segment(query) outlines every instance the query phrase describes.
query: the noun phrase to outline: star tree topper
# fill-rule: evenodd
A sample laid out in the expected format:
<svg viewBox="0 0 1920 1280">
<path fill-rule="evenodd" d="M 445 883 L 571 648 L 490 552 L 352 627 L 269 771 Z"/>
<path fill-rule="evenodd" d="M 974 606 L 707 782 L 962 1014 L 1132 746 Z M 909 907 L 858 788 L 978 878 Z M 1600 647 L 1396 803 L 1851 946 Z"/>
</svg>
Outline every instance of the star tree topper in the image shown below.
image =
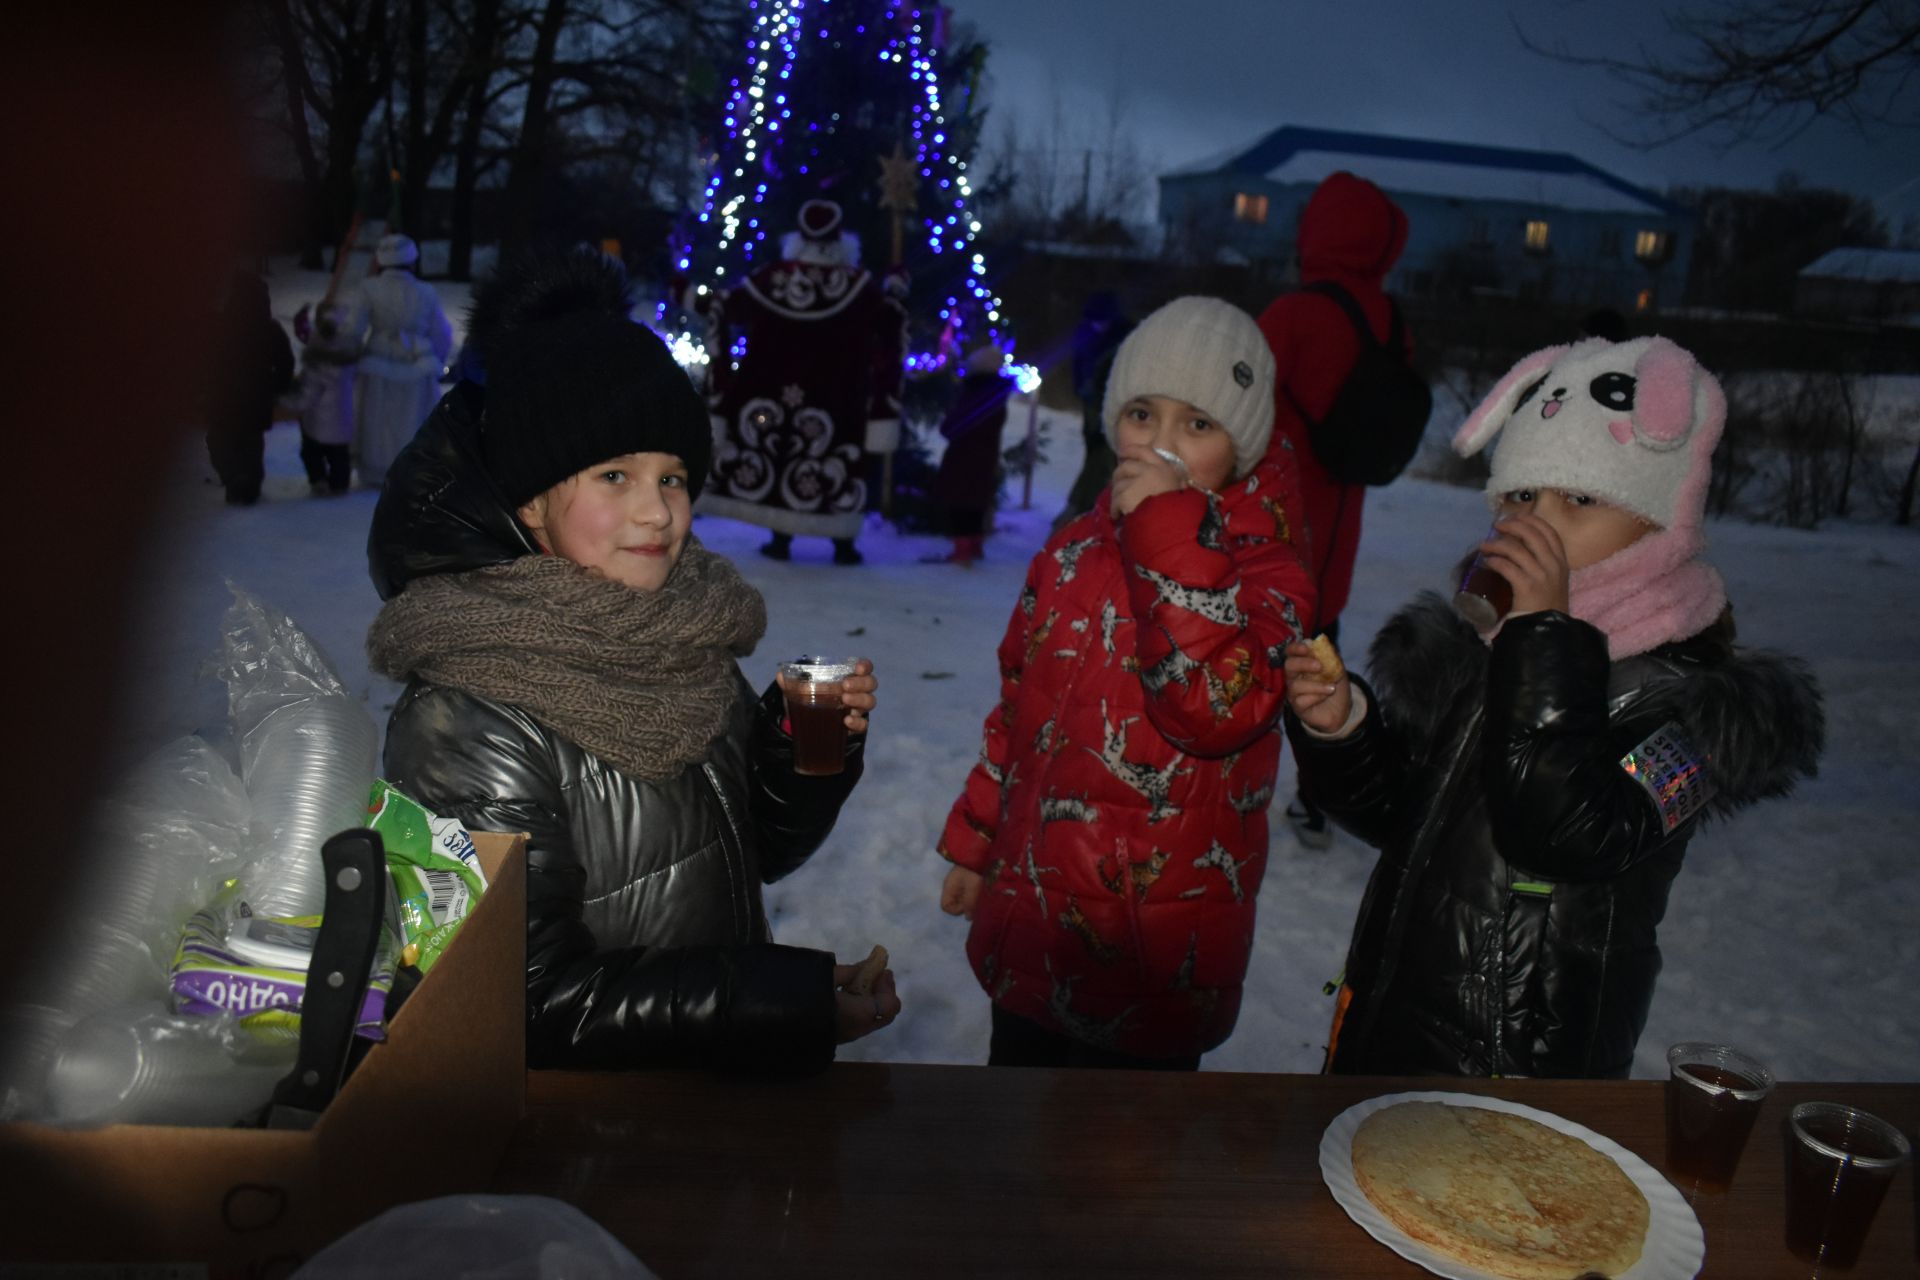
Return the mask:
<svg viewBox="0 0 1920 1280">
<path fill-rule="evenodd" d="M 919 176 L 915 160 L 906 154 L 902 143 L 897 140 L 892 155 L 880 157 L 881 174 L 878 184 L 881 195 L 878 206 L 892 213 L 892 264 L 898 266 L 903 260 L 904 217 L 916 208 Z"/>
</svg>

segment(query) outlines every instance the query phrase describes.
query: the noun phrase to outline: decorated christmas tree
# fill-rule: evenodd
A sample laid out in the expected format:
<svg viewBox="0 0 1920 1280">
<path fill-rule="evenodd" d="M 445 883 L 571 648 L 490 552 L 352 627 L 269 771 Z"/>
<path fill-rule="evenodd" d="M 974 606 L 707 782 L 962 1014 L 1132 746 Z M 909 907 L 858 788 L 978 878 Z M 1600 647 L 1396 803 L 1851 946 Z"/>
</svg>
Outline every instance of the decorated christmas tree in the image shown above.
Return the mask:
<svg viewBox="0 0 1920 1280">
<path fill-rule="evenodd" d="M 724 125 L 707 150 L 709 169 L 699 206 L 688 214 L 675 264 L 695 298 L 728 288 L 753 271 L 780 259 L 783 236 L 796 227 L 800 207 L 810 199 L 830 199 L 843 209 L 844 228 L 859 238 L 861 266 L 906 283 L 908 373 L 945 364 L 983 340 L 1004 341 L 1004 319 L 975 240 L 981 229 L 973 214 L 968 166 L 981 126 L 974 103 L 986 48 L 976 41 L 953 42 L 947 8 L 889 0 L 749 0 L 748 34 L 741 65 L 727 80 Z"/>
</svg>

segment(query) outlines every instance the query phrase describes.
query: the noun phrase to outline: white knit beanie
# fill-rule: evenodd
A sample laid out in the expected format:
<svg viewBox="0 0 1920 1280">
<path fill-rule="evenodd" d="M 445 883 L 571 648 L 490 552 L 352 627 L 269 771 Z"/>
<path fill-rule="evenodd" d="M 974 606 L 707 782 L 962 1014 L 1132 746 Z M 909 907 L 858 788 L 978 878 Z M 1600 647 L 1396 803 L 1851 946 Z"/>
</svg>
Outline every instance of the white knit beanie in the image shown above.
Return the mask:
<svg viewBox="0 0 1920 1280">
<path fill-rule="evenodd" d="M 376 263 L 383 268 L 411 266 L 417 263 L 419 255 L 417 244 L 409 237 L 398 233 L 391 233 L 382 236 L 377 246 L 375 256 Z"/>
<path fill-rule="evenodd" d="M 1128 335 L 1116 354 L 1105 391 L 1103 415 L 1109 439 L 1117 444 L 1115 429 L 1122 409 L 1134 397 L 1156 395 L 1183 400 L 1200 410 L 1224 427 L 1234 446 L 1234 478 L 1242 477 L 1264 457 L 1271 439 L 1274 410 L 1275 359 L 1255 321 L 1244 310 L 1215 297 L 1189 296 L 1175 299 L 1153 312 Z"/>
<path fill-rule="evenodd" d="M 1553 488 L 1586 493 L 1638 515 L 1663 529 L 1696 530 L 1702 525 L 1713 451 L 1725 423 L 1726 402 L 1718 382 L 1686 351 L 1664 337 L 1647 337 L 1616 344 L 1598 338 L 1537 351 L 1512 368 L 1457 432 L 1453 448 L 1465 457 L 1493 443 L 1495 449 L 1486 493 L 1490 506 L 1515 489 Z"/>
</svg>

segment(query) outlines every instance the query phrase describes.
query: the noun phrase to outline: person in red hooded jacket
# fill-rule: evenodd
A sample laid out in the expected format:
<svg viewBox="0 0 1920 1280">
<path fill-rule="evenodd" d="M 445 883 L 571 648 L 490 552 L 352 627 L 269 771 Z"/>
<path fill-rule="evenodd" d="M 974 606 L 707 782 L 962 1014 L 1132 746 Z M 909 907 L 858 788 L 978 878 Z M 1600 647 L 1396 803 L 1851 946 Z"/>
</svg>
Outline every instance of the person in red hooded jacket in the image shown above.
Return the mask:
<svg viewBox="0 0 1920 1280">
<path fill-rule="evenodd" d="M 1314 629 L 1337 639 L 1339 618 L 1349 596 L 1360 537 L 1365 487 L 1338 482 L 1313 454 L 1308 421 L 1324 418 L 1359 358 L 1362 349 L 1351 320 L 1336 301 L 1316 292 L 1294 291 L 1279 296 L 1259 318 L 1258 324 L 1273 352 L 1276 363 L 1274 437 L 1290 443 L 1298 464 L 1305 544 L 1320 603 Z M 1365 314 L 1376 338 L 1385 342 L 1391 329 L 1391 305 L 1382 285 L 1406 244 L 1407 215 L 1373 183 L 1341 170 L 1319 184 L 1301 215 L 1296 259 L 1302 286 L 1328 281 L 1347 291 Z M 1332 840 L 1324 815 L 1297 795 L 1286 813 L 1300 839 L 1310 847 L 1323 848 Z"/>
</svg>

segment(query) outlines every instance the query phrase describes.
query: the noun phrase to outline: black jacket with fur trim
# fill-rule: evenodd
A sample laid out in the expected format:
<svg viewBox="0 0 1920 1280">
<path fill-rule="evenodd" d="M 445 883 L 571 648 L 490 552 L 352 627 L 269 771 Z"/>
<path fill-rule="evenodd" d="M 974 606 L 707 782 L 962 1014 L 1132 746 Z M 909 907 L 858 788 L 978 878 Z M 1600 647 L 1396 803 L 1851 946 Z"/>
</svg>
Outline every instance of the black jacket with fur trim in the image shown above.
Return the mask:
<svg viewBox="0 0 1920 1280">
<path fill-rule="evenodd" d="M 1346 1073 L 1619 1077 L 1628 1074 L 1662 963 L 1655 935 L 1690 837 L 1701 823 L 1790 790 L 1798 775 L 1811 775 L 1824 742 L 1824 713 L 1811 671 L 1797 658 L 1733 647 L 1730 617 L 1690 639 L 1610 663 L 1600 631 L 1557 611 L 1511 618 L 1490 647 L 1434 593 L 1424 593 L 1383 627 L 1369 657 L 1378 692 L 1357 679 L 1370 710 L 1345 739 L 1318 739 L 1287 715 L 1304 793 L 1345 828 L 1383 850 L 1362 901 L 1349 952 L 1343 1007 L 1329 1055 L 1330 1070 Z"/>
</svg>

